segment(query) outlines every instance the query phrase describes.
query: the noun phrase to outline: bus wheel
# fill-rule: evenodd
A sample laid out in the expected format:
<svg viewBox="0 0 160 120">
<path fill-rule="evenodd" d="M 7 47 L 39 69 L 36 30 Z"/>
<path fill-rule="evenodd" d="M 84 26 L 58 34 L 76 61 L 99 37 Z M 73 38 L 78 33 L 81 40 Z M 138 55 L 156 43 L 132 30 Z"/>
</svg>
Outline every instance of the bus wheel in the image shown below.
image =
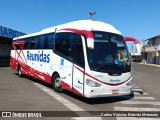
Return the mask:
<svg viewBox="0 0 160 120">
<path fill-rule="evenodd" d="M 17 72 L 18 70 L 18 76 L 21 77 L 22 77 L 22 70 L 20 65 L 19 64 L 18 68 Z"/>
<path fill-rule="evenodd" d="M 55 74 L 52 79 L 52 85 L 55 91 L 58 92 L 62 92 L 63 90 L 61 83 L 61 80 L 58 74 Z"/>
</svg>

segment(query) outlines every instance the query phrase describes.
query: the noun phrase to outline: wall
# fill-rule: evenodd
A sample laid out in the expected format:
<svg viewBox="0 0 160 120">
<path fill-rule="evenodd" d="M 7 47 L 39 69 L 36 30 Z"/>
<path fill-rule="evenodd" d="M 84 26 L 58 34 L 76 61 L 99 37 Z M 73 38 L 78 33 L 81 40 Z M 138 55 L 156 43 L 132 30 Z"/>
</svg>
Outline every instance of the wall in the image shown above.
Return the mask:
<svg viewBox="0 0 160 120">
<path fill-rule="evenodd" d="M 11 45 L 5 45 L 7 44 L 3 45 L 5 44 L 0 44 L 0 57 L 9 57 L 10 55 L 10 51 L 12 47 Z"/>
<path fill-rule="evenodd" d="M 156 62 L 156 52 L 149 52 L 147 56 L 147 63 L 151 63 L 155 64 Z"/>
</svg>

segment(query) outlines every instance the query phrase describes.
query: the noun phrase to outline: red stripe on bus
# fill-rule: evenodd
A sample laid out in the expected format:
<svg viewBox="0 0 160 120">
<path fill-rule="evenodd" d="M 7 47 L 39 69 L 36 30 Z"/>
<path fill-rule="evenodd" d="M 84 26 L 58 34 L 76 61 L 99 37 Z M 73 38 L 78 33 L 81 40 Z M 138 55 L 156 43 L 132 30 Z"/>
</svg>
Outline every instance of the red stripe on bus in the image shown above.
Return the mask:
<svg viewBox="0 0 160 120">
<path fill-rule="evenodd" d="M 87 30 L 82 30 L 70 28 L 62 28 L 64 29 L 59 29 L 62 30 L 71 31 L 80 35 L 85 35 L 87 39 L 88 38 L 92 38 L 93 40 L 94 37 L 92 32 Z"/>
<path fill-rule="evenodd" d="M 86 73 L 82 70 L 79 68 L 75 66 L 76 70 L 77 69 L 84 74 L 89 77 L 101 83 L 111 86 L 117 86 L 123 84 L 128 81 L 130 81 L 128 80 L 132 77 L 131 76 L 125 81 L 120 83 L 114 84 L 104 82 L 92 76 L 87 73 Z"/>
<path fill-rule="evenodd" d="M 31 76 L 38 79 L 46 82 L 51 84 L 51 76 L 50 75 L 43 72 L 41 72 L 37 70 L 36 70 L 29 66 L 24 63 L 23 63 L 20 61 L 19 61 L 16 59 L 12 57 L 10 57 L 11 62 L 10 63 L 10 67 L 15 70 L 17 70 L 18 64 L 20 65 L 22 69 L 22 73 L 27 75 L 30 76 Z"/>
<path fill-rule="evenodd" d="M 61 82 L 63 89 L 65 89 L 73 92 L 78 95 L 83 96 L 80 92 L 73 87 L 72 87 L 68 84 L 63 81 L 61 81 Z"/>
</svg>

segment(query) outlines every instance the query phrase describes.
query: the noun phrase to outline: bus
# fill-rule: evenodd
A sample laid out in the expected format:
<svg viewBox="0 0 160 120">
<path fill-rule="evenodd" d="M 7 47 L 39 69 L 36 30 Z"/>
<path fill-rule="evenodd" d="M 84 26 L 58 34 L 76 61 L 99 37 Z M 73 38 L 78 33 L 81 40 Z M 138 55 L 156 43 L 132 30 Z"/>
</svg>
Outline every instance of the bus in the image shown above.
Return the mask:
<svg viewBox="0 0 160 120">
<path fill-rule="evenodd" d="M 88 98 L 103 97 L 116 96 L 127 95 L 131 94 L 132 83 L 131 68 L 131 58 L 128 50 L 126 45 L 126 41 L 132 41 L 138 44 L 138 42 L 136 39 L 128 37 L 123 37 L 120 31 L 116 29 L 111 25 L 100 21 L 86 20 L 80 20 L 44 29 L 39 32 L 34 33 L 14 38 L 12 44 L 14 49 L 11 50 L 10 63 L 10 67 L 18 72 L 20 78 L 23 74 L 27 75 L 51 84 L 56 92 L 61 92 L 65 89 L 70 91 L 78 95 Z"/>
</svg>

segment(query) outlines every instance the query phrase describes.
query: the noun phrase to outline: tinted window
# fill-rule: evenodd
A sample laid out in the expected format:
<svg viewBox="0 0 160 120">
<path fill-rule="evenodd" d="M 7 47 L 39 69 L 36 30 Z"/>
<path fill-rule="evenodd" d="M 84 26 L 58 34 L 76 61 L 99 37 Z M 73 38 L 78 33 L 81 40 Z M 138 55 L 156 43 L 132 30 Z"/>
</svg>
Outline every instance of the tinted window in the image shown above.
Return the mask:
<svg viewBox="0 0 160 120">
<path fill-rule="evenodd" d="M 41 35 L 39 38 L 39 49 L 45 49 L 45 43 L 46 45 L 45 40 L 46 39 L 45 35 Z"/>
<path fill-rule="evenodd" d="M 54 34 L 49 34 L 47 35 L 48 39 L 48 49 L 53 49 L 54 43 Z"/>
<path fill-rule="evenodd" d="M 35 49 L 35 44 L 36 40 L 35 42 L 34 37 L 32 37 L 28 38 L 22 39 L 22 41 L 25 41 L 24 48 L 22 49 Z"/>
<path fill-rule="evenodd" d="M 38 37 L 33 37 L 29 38 L 28 44 L 29 42 L 30 45 L 30 49 L 38 49 Z"/>
<path fill-rule="evenodd" d="M 94 49 L 91 49 L 87 48 L 87 53 L 89 65 L 91 69 L 92 70 L 96 71 L 109 73 L 110 75 L 114 73 L 121 74 L 122 72 L 126 72 L 130 71 L 130 63 L 128 63 L 129 59 L 127 47 L 123 41 L 123 37 L 120 35 L 112 33 L 96 31 L 93 31 L 94 37 Z"/>
<path fill-rule="evenodd" d="M 42 35 L 40 36 L 39 45 L 39 49 L 53 49 L 54 39 L 54 34 L 45 34 L 47 35 Z"/>
<path fill-rule="evenodd" d="M 55 45 L 55 50 L 64 55 L 67 57 L 72 57 L 72 45 L 73 43 L 72 42 L 74 35 L 73 33 L 58 33 L 56 34 Z"/>
<path fill-rule="evenodd" d="M 25 48 L 27 49 L 31 49 L 31 42 L 30 38 L 26 38 L 28 39 L 25 39 Z"/>
<path fill-rule="evenodd" d="M 54 33 L 49 33 L 51 34 L 46 34 L 38 36 L 31 37 L 23 39 L 23 41 L 25 41 L 24 49 L 53 49 L 54 41 Z"/>
<path fill-rule="evenodd" d="M 38 49 L 39 40 L 37 35 L 36 37 L 33 38 L 34 44 L 34 49 Z"/>
<path fill-rule="evenodd" d="M 82 67 L 84 67 L 84 54 L 83 49 L 82 40 L 80 35 L 75 35 L 74 40 L 74 63 Z"/>
<path fill-rule="evenodd" d="M 27 39 L 22 39 L 25 41 L 24 48 L 22 49 L 27 49 L 28 44 Z"/>
</svg>

